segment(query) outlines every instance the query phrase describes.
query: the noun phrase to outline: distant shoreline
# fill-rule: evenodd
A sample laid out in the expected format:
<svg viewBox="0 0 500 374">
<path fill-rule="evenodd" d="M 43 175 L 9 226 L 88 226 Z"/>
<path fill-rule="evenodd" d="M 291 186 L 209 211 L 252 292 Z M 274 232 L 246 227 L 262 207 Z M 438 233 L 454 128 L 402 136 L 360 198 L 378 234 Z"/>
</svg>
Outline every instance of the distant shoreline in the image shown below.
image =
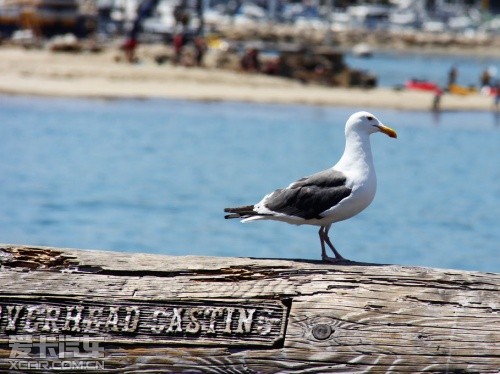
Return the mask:
<svg viewBox="0 0 500 374">
<path fill-rule="evenodd" d="M 346 106 L 360 108 L 384 108 L 406 110 L 428 111 L 432 108 L 433 94 L 428 92 L 406 91 L 398 91 L 388 88 L 363 89 L 329 87 L 303 84 L 283 78 L 211 69 L 178 67 L 169 65 L 158 65 L 148 62 L 133 65 L 115 62 L 113 57 L 116 52 L 108 50 L 100 54 L 76 54 L 54 53 L 44 50 L 27 50 L 9 47 L 0 47 L 0 93 L 4 94 L 55 97 L 72 97 L 106 99 L 140 99 L 157 98 L 211 101 L 229 101 L 263 103 L 319 105 L 326 106 Z M 444 94 L 439 108 L 443 111 L 491 111 L 493 98 L 479 95 L 459 96 Z"/>
<path fill-rule="evenodd" d="M 447 47 L 425 46 L 427 47 L 405 46 L 404 48 L 390 47 L 375 47 L 375 53 L 396 54 L 418 55 L 435 56 L 455 56 L 457 57 L 464 56 L 468 58 L 480 60 L 486 58 L 495 58 L 500 60 L 500 48 L 499 50 L 489 47 L 480 47 L 476 48 L 452 46 Z M 349 48 L 340 48 L 344 53 L 348 53 L 352 50 Z"/>
</svg>

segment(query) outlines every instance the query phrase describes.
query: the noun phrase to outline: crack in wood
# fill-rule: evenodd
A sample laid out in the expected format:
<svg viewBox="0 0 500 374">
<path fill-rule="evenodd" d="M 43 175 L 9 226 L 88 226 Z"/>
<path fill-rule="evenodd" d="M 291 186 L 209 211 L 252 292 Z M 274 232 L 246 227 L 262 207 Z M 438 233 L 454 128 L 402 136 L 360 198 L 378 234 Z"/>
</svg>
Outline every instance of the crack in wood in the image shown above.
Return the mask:
<svg viewBox="0 0 500 374">
<path fill-rule="evenodd" d="M 415 301 L 427 303 L 433 305 L 441 305 L 445 306 L 450 305 L 458 307 L 463 307 L 464 305 L 458 302 L 454 302 L 446 300 L 427 299 L 425 298 L 420 297 L 411 295 L 407 295 L 403 298 L 411 301 Z"/>
</svg>

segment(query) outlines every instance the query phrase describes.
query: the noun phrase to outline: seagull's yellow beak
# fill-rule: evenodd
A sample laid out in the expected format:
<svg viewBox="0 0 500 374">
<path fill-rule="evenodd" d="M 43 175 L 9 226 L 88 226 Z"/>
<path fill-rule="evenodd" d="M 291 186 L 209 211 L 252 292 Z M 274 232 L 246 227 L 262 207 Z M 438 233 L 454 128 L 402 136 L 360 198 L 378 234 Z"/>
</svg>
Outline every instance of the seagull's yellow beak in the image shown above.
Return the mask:
<svg viewBox="0 0 500 374">
<path fill-rule="evenodd" d="M 395 130 L 387 126 L 380 124 L 376 126 L 381 132 L 387 135 L 392 138 L 397 138 L 397 134 Z"/>
</svg>

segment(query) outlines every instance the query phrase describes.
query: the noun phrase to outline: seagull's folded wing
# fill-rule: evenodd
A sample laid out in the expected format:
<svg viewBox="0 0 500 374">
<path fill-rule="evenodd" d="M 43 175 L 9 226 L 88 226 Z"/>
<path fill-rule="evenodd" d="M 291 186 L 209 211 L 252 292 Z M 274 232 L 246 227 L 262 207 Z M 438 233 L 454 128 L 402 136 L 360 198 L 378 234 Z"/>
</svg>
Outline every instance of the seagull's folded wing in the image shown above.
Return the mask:
<svg viewBox="0 0 500 374">
<path fill-rule="evenodd" d="M 338 171 L 331 169 L 326 170 L 301 179 L 293 183 L 288 187 L 284 189 L 279 189 L 268 195 L 264 202 L 264 206 L 268 209 L 274 212 L 306 219 L 320 219 L 323 212 L 338 204 L 342 200 L 351 194 L 351 189 L 345 186 L 346 178 L 344 174 Z"/>
</svg>

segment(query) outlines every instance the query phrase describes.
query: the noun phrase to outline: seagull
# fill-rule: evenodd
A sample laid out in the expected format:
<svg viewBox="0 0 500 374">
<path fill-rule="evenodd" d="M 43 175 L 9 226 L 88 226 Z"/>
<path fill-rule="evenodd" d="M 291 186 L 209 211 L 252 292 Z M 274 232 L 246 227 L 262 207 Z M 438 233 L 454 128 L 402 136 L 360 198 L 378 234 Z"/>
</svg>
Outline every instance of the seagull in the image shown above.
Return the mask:
<svg viewBox="0 0 500 374">
<path fill-rule="evenodd" d="M 306 224 L 320 227 L 319 232 L 322 260 L 333 263 L 345 260 L 333 245 L 328 234 L 332 224 L 353 217 L 369 206 L 375 197 L 377 183 L 369 136 L 374 133 L 381 132 L 392 138 L 397 138 L 396 131 L 380 122 L 373 114 L 363 111 L 351 115 L 345 124 L 345 149 L 341 158 L 333 167 L 300 179 L 292 183 L 288 187 L 276 190 L 266 195 L 257 204 L 224 209 L 226 219 L 239 218 L 244 222 L 251 222 L 257 220 L 275 220 L 298 225 Z M 326 254 L 325 242 L 332 251 L 335 257 L 331 257 Z"/>
</svg>

